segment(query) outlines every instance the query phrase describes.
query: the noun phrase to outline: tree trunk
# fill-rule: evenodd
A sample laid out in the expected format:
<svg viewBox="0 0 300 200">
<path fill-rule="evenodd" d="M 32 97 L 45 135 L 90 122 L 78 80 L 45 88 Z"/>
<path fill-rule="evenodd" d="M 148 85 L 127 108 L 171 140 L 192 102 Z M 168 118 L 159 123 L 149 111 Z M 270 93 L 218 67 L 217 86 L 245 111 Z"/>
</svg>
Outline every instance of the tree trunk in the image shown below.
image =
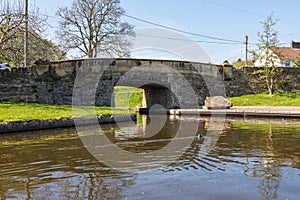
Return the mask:
<svg viewBox="0 0 300 200">
<path fill-rule="evenodd" d="M 268 77 L 266 77 L 266 82 L 269 94 L 270 97 L 272 97 L 274 92 L 273 86 L 273 82 L 272 78 Z"/>
<path fill-rule="evenodd" d="M 271 97 L 272 97 L 274 93 L 272 89 L 273 88 L 268 88 L 270 98 Z"/>
<path fill-rule="evenodd" d="M 269 95 L 272 96 L 273 96 L 274 92 L 274 82 L 273 77 L 270 77 L 270 88 Z"/>
</svg>

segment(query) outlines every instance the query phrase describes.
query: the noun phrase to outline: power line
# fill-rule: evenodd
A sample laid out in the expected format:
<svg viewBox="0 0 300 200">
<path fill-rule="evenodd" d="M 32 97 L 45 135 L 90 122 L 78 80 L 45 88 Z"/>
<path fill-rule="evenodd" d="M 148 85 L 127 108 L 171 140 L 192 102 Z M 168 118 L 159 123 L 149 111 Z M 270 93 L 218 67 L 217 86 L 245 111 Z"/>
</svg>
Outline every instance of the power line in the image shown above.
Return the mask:
<svg viewBox="0 0 300 200">
<path fill-rule="evenodd" d="M 248 10 L 235 7 L 234 7 L 224 4 L 210 0 L 204 0 L 205 2 L 216 5 L 220 7 L 228 8 L 234 10 L 244 13 L 246 13 L 257 16 L 263 17 L 267 17 L 267 16 L 260 13 L 255 12 Z"/>
<path fill-rule="evenodd" d="M 149 24 L 159 27 L 171 30 L 178 32 L 195 36 L 204 38 L 216 40 L 221 41 L 231 42 L 241 44 L 245 43 L 243 41 L 239 41 L 230 39 L 221 38 L 210 36 L 205 35 L 192 32 L 186 31 L 171 27 L 156 23 L 143 19 L 129 15 L 125 14 L 123 14 L 123 16 L 139 21 Z"/>
<path fill-rule="evenodd" d="M 39 13 L 39 15 L 47 17 L 58 20 L 61 20 L 61 18 L 54 16 L 53 16 L 46 14 Z M 29 13 L 33 13 L 35 12 L 31 12 Z"/>
<path fill-rule="evenodd" d="M 187 31 L 167 26 L 153 22 L 136 17 L 130 15 L 124 14 L 123 15 L 123 16 L 139 21 L 156 26 L 175 31 L 191 35 L 220 41 L 221 42 L 213 41 L 196 40 L 180 39 L 181 38 L 164 37 L 155 35 L 145 34 L 137 34 L 139 35 L 147 37 L 151 37 L 165 39 L 183 41 L 191 41 L 199 43 L 216 44 L 232 45 L 245 44 L 245 42 L 243 41 L 234 40 L 230 39 L 214 37 L 192 32 Z M 226 7 L 237 10 L 242 11 L 247 11 L 245 10 L 232 7 L 217 3 L 213 1 L 208 0 L 204 0 L 210 3 L 216 4 L 220 6 Z M 60 20 L 61 20 L 61 18 L 54 16 L 46 14 L 39 13 L 39 15 L 45 16 L 53 19 Z M 249 45 L 256 45 L 260 43 L 252 42 L 248 42 Z M 282 42 L 278 44 L 281 45 L 289 44 L 289 42 Z M 55 28 L 57 29 L 58 27 L 51 26 L 50 28 Z M 19 11 L 16 11 L 10 10 L 16 13 L 19 13 Z M 29 12 L 30 14 L 34 14 L 34 12 Z M 252 14 L 256 14 L 253 11 Z"/>
<path fill-rule="evenodd" d="M 147 37 L 159 38 L 164 39 L 174 40 L 181 41 L 187 41 L 191 42 L 191 41 L 199 43 L 218 44 L 227 44 L 231 45 L 242 44 L 243 42 L 232 40 L 219 38 L 208 36 L 203 35 L 195 33 L 193 33 L 169 27 L 152 22 L 144 20 L 145 22 L 150 23 L 153 25 L 159 26 L 164 28 L 173 30 L 175 31 L 184 33 L 196 36 L 223 41 L 226 41 L 224 42 L 207 41 L 201 40 L 194 40 L 182 39 L 178 38 L 164 37 L 155 35 L 141 34 L 137 34 L 139 35 Z M 39 15 L 44 16 L 58 20 L 61 20 L 61 18 L 54 16 L 46 14 L 39 13 Z M 124 16 L 129 17 L 136 19 L 143 20 L 135 17 L 124 14 Z M 51 25 L 50 25 L 51 27 L 49 28 L 54 28 L 58 29 L 59 28 Z M 34 12 L 30 12 L 28 13 L 34 14 Z M 17 13 L 16 10 L 15 12 Z"/>
<path fill-rule="evenodd" d="M 237 44 L 245 44 L 245 42 L 243 41 L 233 40 L 231 39 L 219 38 L 205 35 L 192 32 L 186 31 L 171 27 L 160 24 L 146 20 L 140 18 L 125 14 L 123 14 L 123 16 L 139 21 L 156 26 L 171 30 L 178 32 L 187 34 L 191 35 L 205 38 L 210 39 L 221 41 L 223 41 L 223 42 L 205 41 L 195 40 L 195 42 L 199 42 L 217 44 L 232 44 L 230 45 Z M 248 44 L 251 44 L 256 45 L 260 43 L 252 42 L 248 42 Z M 280 45 L 286 44 L 290 44 L 288 43 L 280 43 Z M 160 36 L 156 36 L 150 35 L 149 36 L 154 37 L 158 37 Z M 171 39 L 176 39 L 174 38 L 168 38 Z M 168 39 L 167 37 L 166 39 Z M 176 40 L 178 40 L 177 38 Z"/>
<path fill-rule="evenodd" d="M 201 43 L 220 44 L 242 44 L 245 42 L 235 40 L 220 38 L 204 35 L 196 33 L 194 33 L 170 27 L 156 23 L 152 22 L 132 16 L 126 14 L 122 14 L 125 16 L 129 18 L 130 18 L 141 21 L 145 23 L 146 23 L 157 26 L 167 29 L 183 33 L 191 35 L 205 38 L 210 39 L 218 40 L 219 41 L 224 41 L 222 42 L 207 41 L 197 40 L 193 40 L 196 42 Z M 169 38 L 157 36 L 151 35 L 146 35 L 149 37 L 153 37 L 165 39 L 176 40 L 182 40 L 183 42 L 183 39 L 173 38 Z M 60 18 L 53 16 L 45 14 L 40 14 L 42 15 L 51 18 L 59 20 Z M 189 40 L 184 40 L 187 41 L 191 41 Z M 144 36 L 146 36 L 145 33 Z"/>
<path fill-rule="evenodd" d="M 0 10 L 0 15 L 4 15 L 8 13 L 6 12 L 9 12 L 9 14 L 23 14 L 23 10 L 6 10 L 5 12 L 1 11 Z M 40 13 L 39 12 L 38 15 L 39 15 L 47 17 L 58 20 L 61 20 L 61 18 L 54 16 L 46 14 Z M 36 14 L 38 13 L 31 11 L 28 11 L 29 14 Z"/>
<path fill-rule="evenodd" d="M 136 35 L 140 36 L 156 38 L 163 39 L 179 41 L 192 42 L 202 43 L 217 44 L 227 44 L 236 45 L 240 45 L 239 43 L 229 42 L 222 42 L 210 41 L 198 40 L 186 39 L 171 37 L 167 37 L 154 35 L 146 34 L 141 34 L 140 33 L 136 34 Z"/>
<path fill-rule="evenodd" d="M 125 14 L 123 14 L 123 16 L 147 23 L 153 25 L 161 27 L 167 29 L 172 30 L 183 33 L 191 35 L 205 38 L 210 39 L 218 40 L 219 41 L 224 41 L 222 42 L 209 41 L 197 40 L 192 40 L 195 42 L 199 43 L 218 44 L 225 44 L 232 45 L 241 44 L 245 44 L 245 42 L 243 41 L 233 40 L 231 39 L 219 38 L 205 35 L 191 32 L 178 29 L 160 24 L 146 20 L 140 18 Z M 147 35 L 148 37 L 153 37 L 165 39 L 176 40 L 180 40 L 184 41 L 184 39 L 156 36 L 154 35 Z M 43 14 L 39 13 L 40 15 L 48 17 L 53 19 L 60 20 L 61 20 L 61 18 L 54 16 L 46 14 Z M 240 10 L 241 11 L 245 11 L 242 9 L 235 8 L 221 4 L 219 4 L 220 6 L 228 7 L 232 9 Z M 252 42 L 248 42 L 248 44 L 251 44 L 256 45 L 260 43 L 258 43 Z M 208 0 L 205 1 L 216 4 L 218 3 Z M 284 43 L 280 43 L 280 45 L 289 44 L 288 42 Z M 54 28 L 59 28 L 57 27 L 51 27 Z M 254 12 L 251 14 L 255 14 Z M 187 40 L 185 41 L 189 41 L 191 40 Z M 145 33 L 144 36 L 146 36 L 146 35 Z"/>
<path fill-rule="evenodd" d="M 235 7 L 220 3 L 215 1 L 209 0 L 201 0 L 206 2 L 208 3 L 216 5 L 220 7 L 228 8 L 232 10 L 234 10 L 240 12 L 244 14 L 247 13 L 254 16 L 264 17 L 265 18 L 269 16 L 267 15 L 266 15 L 256 12 L 254 12 L 250 10 L 239 8 Z M 284 18 L 282 18 L 279 20 L 287 23 L 290 23 L 291 21 Z M 294 21 L 292 25 L 295 25 L 295 23 Z"/>
</svg>

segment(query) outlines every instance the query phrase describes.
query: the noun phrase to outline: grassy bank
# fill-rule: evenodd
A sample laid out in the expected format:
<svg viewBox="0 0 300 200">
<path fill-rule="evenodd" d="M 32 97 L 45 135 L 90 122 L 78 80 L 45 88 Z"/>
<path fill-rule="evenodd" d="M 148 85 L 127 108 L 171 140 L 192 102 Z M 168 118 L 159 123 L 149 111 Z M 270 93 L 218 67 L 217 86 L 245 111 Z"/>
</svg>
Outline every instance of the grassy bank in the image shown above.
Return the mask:
<svg viewBox="0 0 300 200">
<path fill-rule="evenodd" d="M 228 97 L 227 99 L 231 101 L 232 102 L 234 106 L 300 106 L 300 92 L 294 92 L 290 93 L 276 93 L 271 97 L 267 94 L 266 93 L 258 94 L 253 94 L 245 95 L 237 97 Z"/>
<path fill-rule="evenodd" d="M 115 87 L 115 102 L 116 108 L 107 107 L 103 106 L 77 106 L 73 108 L 72 105 L 51 105 L 32 103 L 0 103 L 0 122 L 24 121 L 29 120 L 57 119 L 63 118 L 78 117 L 90 116 L 97 115 L 107 115 L 126 114 L 130 114 L 134 113 L 133 109 L 129 109 L 137 105 L 141 106 L 143 90 L 129 87 L 122 87 L 118 86 L 120 87 Z"/>
<path fill-rule="evenodd" d="M 74 117 L 81 117 L 88 116 L 99 115 L 125 114 L 132 113 L 132 111 L 128 111 L 128 109 L 113 109 L 109 107 L 97 106 L 95 108 L 91 106 L 77 106 L 72 109 L 72 105 L 50 105 L 31 103 L 0 103 L 0 122 L 7 122 L 18 121 L 33 120 L 52 119 L 56 119 Z"/>
</svg>

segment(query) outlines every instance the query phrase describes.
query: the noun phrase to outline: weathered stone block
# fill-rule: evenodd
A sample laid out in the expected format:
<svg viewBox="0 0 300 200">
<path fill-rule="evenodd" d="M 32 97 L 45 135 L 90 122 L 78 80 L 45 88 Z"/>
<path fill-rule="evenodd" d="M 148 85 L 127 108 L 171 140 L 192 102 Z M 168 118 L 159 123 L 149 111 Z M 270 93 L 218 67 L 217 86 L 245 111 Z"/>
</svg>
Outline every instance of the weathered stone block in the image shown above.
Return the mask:
<svg viewBox="0 0 300 200">
<path fill-rule="evenodd" d="M 224 96 L 214 96 L 212 97 L 208 97 L 205 101 L 205 106 L 209 109 L 227 109 L 233 106 L 232 102 L 231 102 L 223 97 Z"/>
</svg>

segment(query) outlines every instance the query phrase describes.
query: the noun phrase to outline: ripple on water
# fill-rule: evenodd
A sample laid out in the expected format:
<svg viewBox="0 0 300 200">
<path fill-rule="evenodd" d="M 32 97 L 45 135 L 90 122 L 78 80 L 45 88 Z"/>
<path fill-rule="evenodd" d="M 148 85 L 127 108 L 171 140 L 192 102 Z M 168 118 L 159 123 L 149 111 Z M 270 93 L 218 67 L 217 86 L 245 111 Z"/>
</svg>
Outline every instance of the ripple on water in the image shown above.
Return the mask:
<svg viewBox="0 0 300 200">
<path fill-rule="evenodd" d="M 167 145 L 176 137 L 172 131 L 176 130 L 176 123 L 172 122 L 162 133 L 148 137 L 142 132 L 130 134 L 131 127 L 118 133 L 118 128 L 113 128 L 111 132 L 106 133 L 113 143 L 109 146 L 115 145 L 123 150 L 142 154 L 150 160 L 146 162 L 136 162 L 134 167 L 141 169 L 147 166 L 155 168 L 165 164 L 165 160 L 171 161 L 168 165 L 156 170 L 125 172 L 113 169 L 98 161 L 86 150 L 78 137 L 74 137 L 74 129 L 69 129 L 62 131 L 67 135 L 61 136 L 61 130 L 51 130 L 44 132 L 39 132 L 7 135 L 0 139 L 6 145 L 0 145 L 0 199 L 10 198 L 21 199 L 42 199 L 47 196 L 56 199 L 124 199 L 124 197 L 141 198 L 145 197 L 150 199 L 154 197 L 198 197 L 199 192 L 204 197 L 221 197 L 229 196 L 233 199 L 239 199 L 242 193 L 248 199 L 270 199 L 276 193 L 279 199 L 295 197 L 298 191 L 300 172 L 300 129 L 298 125 L 256 123 L 252 125 L 247 122 L 232 123 L 221 135 L 214 147 L 207 151 L 206 147 L 209 137 L 203 125 L 199 127 L 204 134 L 204 138 L 189 136 L 180 139 L 176 138 L 176 142 L 191 140 L 191 143 L 168 154 L 147 154 L 160 149 L 171 151 Z M 133 129 L 143 131 L 143 128 Z M 142 191 L 144 196 L 139 196 Z M 123 162 L 131 162 L 129 159 Z"/>
</svg>

